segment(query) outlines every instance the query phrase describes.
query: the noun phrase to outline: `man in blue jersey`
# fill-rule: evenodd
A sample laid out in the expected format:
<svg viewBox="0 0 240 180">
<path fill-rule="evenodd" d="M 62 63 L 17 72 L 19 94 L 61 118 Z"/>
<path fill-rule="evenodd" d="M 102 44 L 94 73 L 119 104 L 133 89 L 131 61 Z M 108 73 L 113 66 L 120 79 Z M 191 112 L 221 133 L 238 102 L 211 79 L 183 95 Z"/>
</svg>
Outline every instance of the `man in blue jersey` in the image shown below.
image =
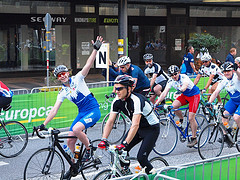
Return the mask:
<svg viewBox="0 0 240 180">
<path fill-rule="evenodd" d="M 193 53 L 194 55 L 194 48 L 191 46 L 190 45 L 187 49 L 187 53 L 184 55 L 183 59 L 182 64 L 185 64 L 186 68 L 186 74 L 191 76 L 192 75 L 195 73 L 193 72 L 197 73 L 197 70 L 195 69 L 194 60 Z"/>
<path fill-rule="evenodd" d="M 238 66 L 234 66 L 234 64 L 228 61 L 223 64 L 221 68 L 225 77 L 223 79 L 218 85 L 216 90 L 215 90 L 211 96 L 207 105 L 209 107 L 211 107 L 211 103 L 214 101 L 221 91 L 221 90 L 225 88 L 228 93 L 230 97 L 230 99 L 226 104 L 224 108 L 226 110 L 222 113 L 225 114 L 234 114 L 233 118 L 240 129 L 240 67 Z M 227 136 L 226 137 L 226 132 L 224 132 L 224 141 L 226 141 L 230 146 L 234 145 L 229 140 Z M 229 121 L 229 119 L 223 117 L 222 120 L 223 123 Z"/>
<path fill-rule="evenodd" d="M 234 64 L 235 62 L 234 57 L 235 57 L 237 52 L 236 49 L 237 48 L 231 48 L 229 53 L 226 58 L 225 62 L 229 62 L 228 61 Z"/>
<path fill-rule="evenodd" d="M 132 76 L 135 81 L 134 88 L 133 92 L 136 92 L 144 95 L 144 96 L 148 94 L 150 90 L 150 82 L 146 75 L 143 72 L 138 66 L 131 64 L 131 60 L 128 56 L 124 56 L 120 58 L 119 58 L 117 63 L 120 69 L 120 75 L 126 74 L 130 76 Z"/>
<path fill-rule="evenodd" d="M 40 130 L 44 130 L 46 125 L 55 117 L 65 98 L 77 105 L 79 113 L 73 122 L 70 129 L 68 136 L 77 136 L 80 141 L 84 144 L 87 150 L 85 156 L 83 157 L 83 161 L 88 161 L 91 157 L 92 154 L 89 140 L 83 130 L 88 128 L 92 126 L 100 119 L 101 115 L 98 102 L 88 88 L 84 80 L 93 64 L 95 60 L 97 52 L 100 48 L 102 44 L 103 39 L 101 36 L 97 36 L 96 41 L 92 41 L 93 46 L 94 48 L 91 54 L 82 70 L 75 75 L 76 76 L 69 77 L 69 73 L 68 68 L 64 65 L 60 65 L 55 68 L 54 73 L 58 80 L 63 84 L 62 89 L 58 94 L 56 102 L 54 106 L 51 110 L 43 124 L 42 124 L 36 128 Z M 73 153 L 75 150 L 75 144 L 78 139 L 72 138 L 67 139 L 67 145 Z M 69 169 L 64 176 L 64 180 L 71 176 L 71 172 Z"/>
</svg>

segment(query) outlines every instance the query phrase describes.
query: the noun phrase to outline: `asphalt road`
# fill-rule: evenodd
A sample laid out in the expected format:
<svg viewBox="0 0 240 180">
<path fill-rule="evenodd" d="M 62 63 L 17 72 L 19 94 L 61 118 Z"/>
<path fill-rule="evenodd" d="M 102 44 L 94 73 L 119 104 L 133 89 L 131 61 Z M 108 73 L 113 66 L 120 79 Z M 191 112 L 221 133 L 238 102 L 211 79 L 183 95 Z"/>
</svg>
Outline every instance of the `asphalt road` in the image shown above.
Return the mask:
<svg viewBox="0 0 240 180">
<path fill-rule="evenodd" d="M 0 156 L 0 180 L 18 180 L 23 179 L 23 173 L 25 165 L 32 154 L 39 149 L 48 146 L 48 139 L 40 139 L 36 137 L 32 138 L 33 137 L 30 137 L 29 142 L 26 149 L 25 149 L 23 153 L 16 157 L 12 158 L 5 158 Z M 202 160 L 198 154 L 197 149 L 191 148 L 187 148 L 186 146 L 187 142 L 183 143 L 182 144 L 179 140 L 174 151 L 170 154 L 164 157 L 168 162 L 170 166 L 174 166 L 192 162 L 198 161 Z M 101 138 L 100 125 L 99 123 L 92 128 L 88 130 L 88 136 L 92 139 L 96 139 Z M 237 149 L 234 147 L 230 149 L 228 148 L 224 148 L 222 155 L 225 155 L 229 153 L 238 153 Z M 137 147 L 131 150 L 130 155 L 132 156 L 136 156 L 137 151 Z M 158 156 L 153 151 L 150 156 L 151 157 Z M 80 175 L 72 179 L 82 179 Z"/>
</svg>

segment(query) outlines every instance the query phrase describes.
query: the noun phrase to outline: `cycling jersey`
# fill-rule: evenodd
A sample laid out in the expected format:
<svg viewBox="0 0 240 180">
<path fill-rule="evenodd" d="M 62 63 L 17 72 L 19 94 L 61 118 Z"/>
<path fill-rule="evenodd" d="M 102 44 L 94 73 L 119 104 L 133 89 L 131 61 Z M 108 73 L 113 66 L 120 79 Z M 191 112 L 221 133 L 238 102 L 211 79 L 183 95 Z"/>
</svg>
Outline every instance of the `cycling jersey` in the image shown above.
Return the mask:
<svg viewBox="0 0 240 180">
<path fill-rule="evenodd" d="M 1 81 L 0 82 L 0 97 L 12 97 L 13 96 L 13 92 Z"/>
<path fill-rule="evenodd" d="M 148 78 L 147 77 L 139 67 L 135 65 L 131 64 L 127 72 L 128 73 L 123 73 L 120 69 L 120 75 L 126 74 L 138 79 L 137 81 L 136 88 L 135 87 L 134 91 L 139 91 L 137 90 L 142 89 L 149 88 L 150 86 L 150 82 Z"/>
<path fill-rule="evenodd" d="M 216 64 L 212 63 L 210 63 L 209 66 L 204 66 L 203 64 L 200 68 L 198 73 L 201 75 L 202 75 L 206 74 L 207 76 L 214 75 L 211 85 L 212 85 L 218 81 L 223 79 L 224 75 L 222 73 L 220 69 Z"/>
<path fill-rule="evenodd" d="M 159 119 L 157 117 L 154 113 L 151 105 L 147 98 L 140 94 L 136 93 L 132 93 L 125 101 L 123 101 L 117 97 L 113 100 L 113 102 L 111 106 L 111 112 L 116 113 L 118 113 L 120 109 L 125 115 L 129 117 L 129 119 L 132 119 L 133 115 L 137 114 L 141 114 L 142 115 L 141 117 L 140 124 L 139 128 L 143 128 L 150 127 L 159 123 Z"/>
<path fill-rule="evenodd" d="M 149 75 L 150 75 L 152 78 L 153 74 L 157 74 L 157 79 L 156 77 L 155 83 L 158 84 L 163 81 L 166 80 L 170 79 L 169 78 L 169 76 L 165 73 L 160 65 L 156 63 L 153 63 L 153 66 L 151 68 L 147 66 L 145 66 L 144 70 L 144 74 Z"/>
<path fill-rule="evenodd" d="M 180 74 L 179 77 L 180 78 L 176 81 L 171 78 L 169 80 L 166 86 L 166 87 L 170 89 L 172 87 L 173 87 L 177 90 L 181 90 L 181 88 L 183 84 L 183 83 L 187 82 L 188 84 L 187 88 L 183 93 L 183 95 L 188 96 L 188 97 L 196 95 L 200 93 L 200 92 L 199 88 L 195 85 L 194 84 L 188 76 L 184 74 Z"/>
<path fill-rule="evenodd" d="M 95 108 L 98 108 L 99 106 L 98 102 L 97 101 L 93 96 L 87 86 L 84 80 L 85 76 L 82 75 L 81 70 L 80 72 L 75 75 L 77 76 L 71 76 L 73 77 L 69 78 L 70 83 L 70 87 L 63 85 L 62 88 L 57 97 L 57 101 L 63 102 L 63 100 L 67 98 L 67 99 L 76 104 L 79 110 L 79 112 L 84 112 L 89 111 Z"/>
<path fill-rule="evenodd" d="M 233 77 L 231 79 L 227 79 L 225 76 L 223 79 L 218 85 L 217 88 L 218 90 L 222 90 L 224 87 L 228 93 L 230 96 L 230 97 L 234 102 L 239 103 L 240 103 L 240 80 L 238 80 L 238 76 L 234 73 L 233 72 Z"/>
<path fill-rule="evenodd" d="M 186 56 L 186 53 L 183 58 L 185 66 L 186 66 L 186 73 L 193 73 L 193 70 L 190 64 L 191 62 L 194 63 L 194 59 L 193 55 L 189 52 Z"/>
</svg>

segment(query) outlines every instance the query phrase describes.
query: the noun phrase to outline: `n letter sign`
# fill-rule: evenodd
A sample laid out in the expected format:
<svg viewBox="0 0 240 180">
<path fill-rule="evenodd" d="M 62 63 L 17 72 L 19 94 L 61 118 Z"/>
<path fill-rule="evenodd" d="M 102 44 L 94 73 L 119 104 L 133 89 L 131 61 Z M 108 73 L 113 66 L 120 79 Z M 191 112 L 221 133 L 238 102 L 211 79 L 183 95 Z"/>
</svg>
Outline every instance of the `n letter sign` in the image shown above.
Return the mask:
<svg viewBox="0 0 240 180">
<path fill-rule="evenodd" d="M 101 47 L 98 51 L 96 57 L 96 68 L 107 68 L 107 66 L 109 59 L 109 43 L 103 43 Z"/>
</svg>

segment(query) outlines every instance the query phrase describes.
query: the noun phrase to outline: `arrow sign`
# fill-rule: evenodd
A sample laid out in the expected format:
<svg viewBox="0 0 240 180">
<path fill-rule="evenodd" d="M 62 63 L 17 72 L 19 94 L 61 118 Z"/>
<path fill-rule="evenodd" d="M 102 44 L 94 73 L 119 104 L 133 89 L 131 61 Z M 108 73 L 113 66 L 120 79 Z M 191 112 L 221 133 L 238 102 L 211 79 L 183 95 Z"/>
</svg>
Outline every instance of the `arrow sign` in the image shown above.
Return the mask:
<svg viewBox="0 0 240 180">
<path fill-rule="evenodd" d="M 52 25 L 52 21 L 51 17 L 49 13 L 48 12 L 45 16 L 44 20 L 44 24 L 46 29 L 46 31 L 50 31 Z"/>
</svg>

